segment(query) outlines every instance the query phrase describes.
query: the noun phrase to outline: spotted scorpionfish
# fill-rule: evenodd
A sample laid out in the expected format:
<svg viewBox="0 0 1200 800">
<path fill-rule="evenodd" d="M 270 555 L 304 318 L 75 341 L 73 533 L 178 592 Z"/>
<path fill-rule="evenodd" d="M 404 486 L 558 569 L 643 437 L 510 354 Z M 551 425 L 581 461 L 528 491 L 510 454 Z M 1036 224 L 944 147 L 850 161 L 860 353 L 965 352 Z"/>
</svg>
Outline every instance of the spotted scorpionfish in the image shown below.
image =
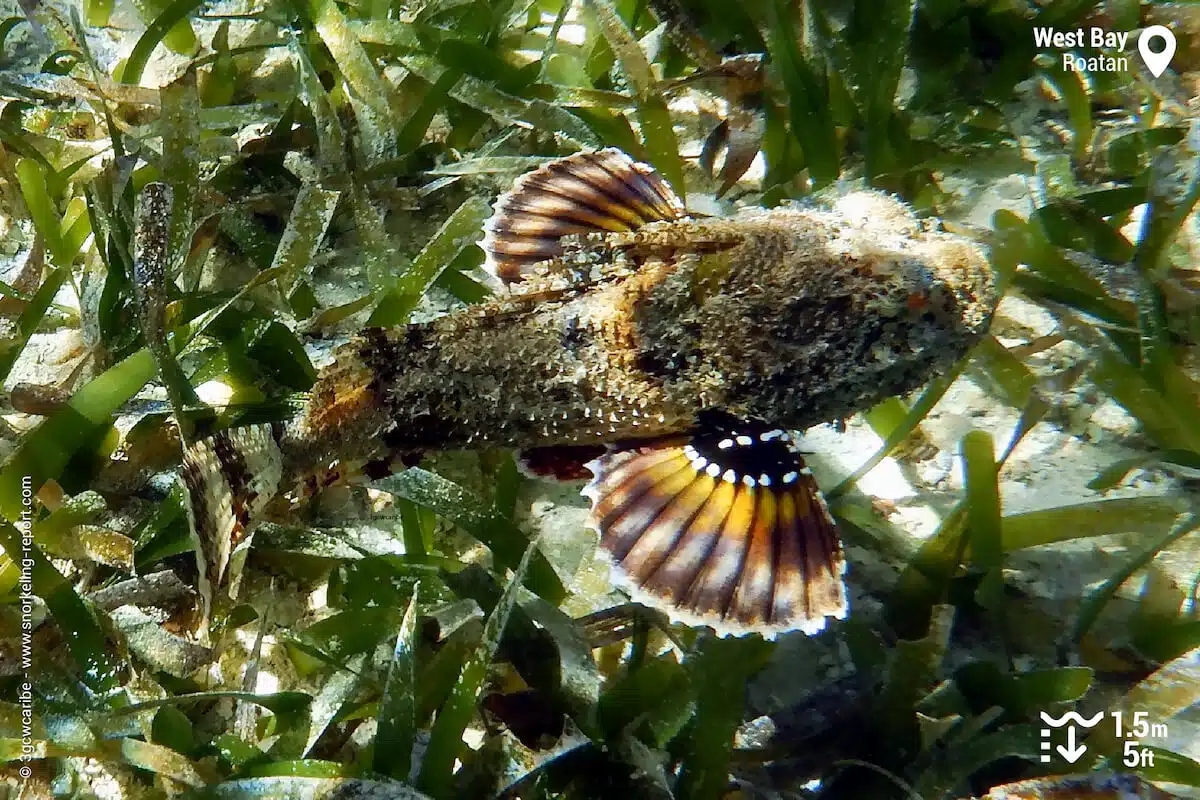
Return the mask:
<svg viewBox="0 0 1200 800">
<path fill-rule="evenodd" d="M 529 464 L 586 466 L 590 519 L 616 582 L 639 601 L 667 612 L 672 619 L 730 634 L 817 631 L 847 613 L 844 558 L 834 522 L 791 431 L 849 415 L 919 386 L 954 363 L 986 330 L 997 299 L 993 272 L 975 243 L 925 227 L 901 202 L 876 192 L 846 192 L 828 208 L 747 208 L 725 218 L 692 216 L 662 176 L 615 149 L 562 157 L 523 176 L 497 202 L 482 241 L 488 267 L 508 288 L 490 300 L 425 323 L 365 331 L 337 350 L 333 362 L 321 370 L 303 412 L 287 424 L 226 430 L 187 449 L 183 469 L 206 603 L 229 579 L 231 559 L 244 554 L 254 522 L 272 497 L 308 493 L 335 474 L 378 474 L 425 451 L 495 447 L 519 448 Z"/>
</svg>

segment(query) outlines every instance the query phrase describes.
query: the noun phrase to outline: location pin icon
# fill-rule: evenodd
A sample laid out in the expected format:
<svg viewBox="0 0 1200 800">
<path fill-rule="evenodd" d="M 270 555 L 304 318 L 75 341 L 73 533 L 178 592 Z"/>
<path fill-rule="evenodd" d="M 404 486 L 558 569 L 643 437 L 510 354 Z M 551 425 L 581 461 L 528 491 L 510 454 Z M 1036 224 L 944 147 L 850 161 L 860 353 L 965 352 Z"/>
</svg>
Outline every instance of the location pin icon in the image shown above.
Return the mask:
<svg viewBox="0 0 1200 800">
<path fill-rule="evenodd" d="M 1144 62 L 1155 78 L 1159 77 L 1169 64 L 1176 50 L 1176 40 L 1171 30 L 1161 25 L 1152 25 L 1143 30 L 1138 41 L 1138 49 Z M 1158 37 L 1163 40 L 1164 46 L 1161 52 L 1155 53 L 1150 48 L 1150 41 Z"/>
</svg>

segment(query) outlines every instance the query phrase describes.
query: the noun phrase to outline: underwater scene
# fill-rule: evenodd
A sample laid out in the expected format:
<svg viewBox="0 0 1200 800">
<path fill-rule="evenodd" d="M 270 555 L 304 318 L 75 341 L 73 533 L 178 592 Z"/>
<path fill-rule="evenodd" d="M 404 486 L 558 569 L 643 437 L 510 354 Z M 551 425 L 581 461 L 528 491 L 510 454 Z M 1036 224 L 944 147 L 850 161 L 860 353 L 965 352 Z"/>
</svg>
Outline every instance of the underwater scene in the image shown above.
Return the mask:
<svg viewBox="0 0 1200 800">
<path fill-rule="evenodd" d="M 0 798 L 683 800 L 1112 800 L 1200 798 L 1200 2 L 1054 0 L 2 0 L 0 49 Z"/>
</svg>

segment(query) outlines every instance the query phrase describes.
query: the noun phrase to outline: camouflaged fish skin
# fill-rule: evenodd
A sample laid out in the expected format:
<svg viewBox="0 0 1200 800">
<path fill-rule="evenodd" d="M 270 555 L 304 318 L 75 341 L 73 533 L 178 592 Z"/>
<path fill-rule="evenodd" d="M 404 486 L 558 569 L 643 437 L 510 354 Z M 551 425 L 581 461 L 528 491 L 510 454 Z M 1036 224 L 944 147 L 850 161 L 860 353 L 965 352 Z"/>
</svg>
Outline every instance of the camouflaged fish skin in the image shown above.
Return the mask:
<svg viewBox="0 0 1200 800">
<path fill-rule="evenodd" d="M 860 191 L 844 195 L 829 209 L 744 210 L 729 218 L 651 222 L 635 231 L 572 236 L 566 253 L 512 293 L 424 324 L 391 330 L 369 330 L 338 350 L 334 362 L 321 371 L 304 414 L 288 428 L 281 443 L 289 474 L 321 469 L 336 461 L 370 460 L 407 452 L 484 446 L 529 447 L 617 442 L 687 432 L 706 408 L 797 429 L 849 416 L 886 398 L 916 389 L 956 361 L 984 334 L 998 298 L 992 271 L 981 248 L 966 239 L 925 229 L 900 202 L 882 194 Z"/>
</svg>

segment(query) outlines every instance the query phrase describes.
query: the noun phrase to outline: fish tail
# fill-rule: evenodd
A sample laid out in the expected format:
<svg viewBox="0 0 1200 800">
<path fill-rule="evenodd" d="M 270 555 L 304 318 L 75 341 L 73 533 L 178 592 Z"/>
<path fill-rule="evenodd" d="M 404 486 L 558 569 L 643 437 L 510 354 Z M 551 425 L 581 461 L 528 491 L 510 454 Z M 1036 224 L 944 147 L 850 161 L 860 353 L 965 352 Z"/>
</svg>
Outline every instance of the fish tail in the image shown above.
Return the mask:
<svg viewBox="0 0 1200 800">
<path fill-rule="evenodd" d="M 216 594 L 223 592 L 236 597 L 242 567 L 261 513 L 280 490 L 283 476 L 283 460 L 280 445 L 281 427 L 269 424 L 260 424 L 223 431 L 188 445 L 184 450 L 181 476 L 190 531 L 195 547 L 201 599 L 200 637 L 206 639 Z"/>
<path fill-rule="evenodd" d="M 185 504 L 196 555 L 202 604 L 199 630 L 206 636 L 217 596 L 237 597 L 241 574 L 257 526 L 271 501 L 284 494 L 292 502 L 303 502 L 329 487 L 380 478 L 407 466 L 401 456 L 364 460 L 337 459 L 319 469 L 296 470 L 287 468 L 289 461 L 284 451 L 283 427 L 277 424 L 261 424 L 225 430 L 191 444 L 184 450 L 181 477 L 185 492 Z"/>
</svg>

